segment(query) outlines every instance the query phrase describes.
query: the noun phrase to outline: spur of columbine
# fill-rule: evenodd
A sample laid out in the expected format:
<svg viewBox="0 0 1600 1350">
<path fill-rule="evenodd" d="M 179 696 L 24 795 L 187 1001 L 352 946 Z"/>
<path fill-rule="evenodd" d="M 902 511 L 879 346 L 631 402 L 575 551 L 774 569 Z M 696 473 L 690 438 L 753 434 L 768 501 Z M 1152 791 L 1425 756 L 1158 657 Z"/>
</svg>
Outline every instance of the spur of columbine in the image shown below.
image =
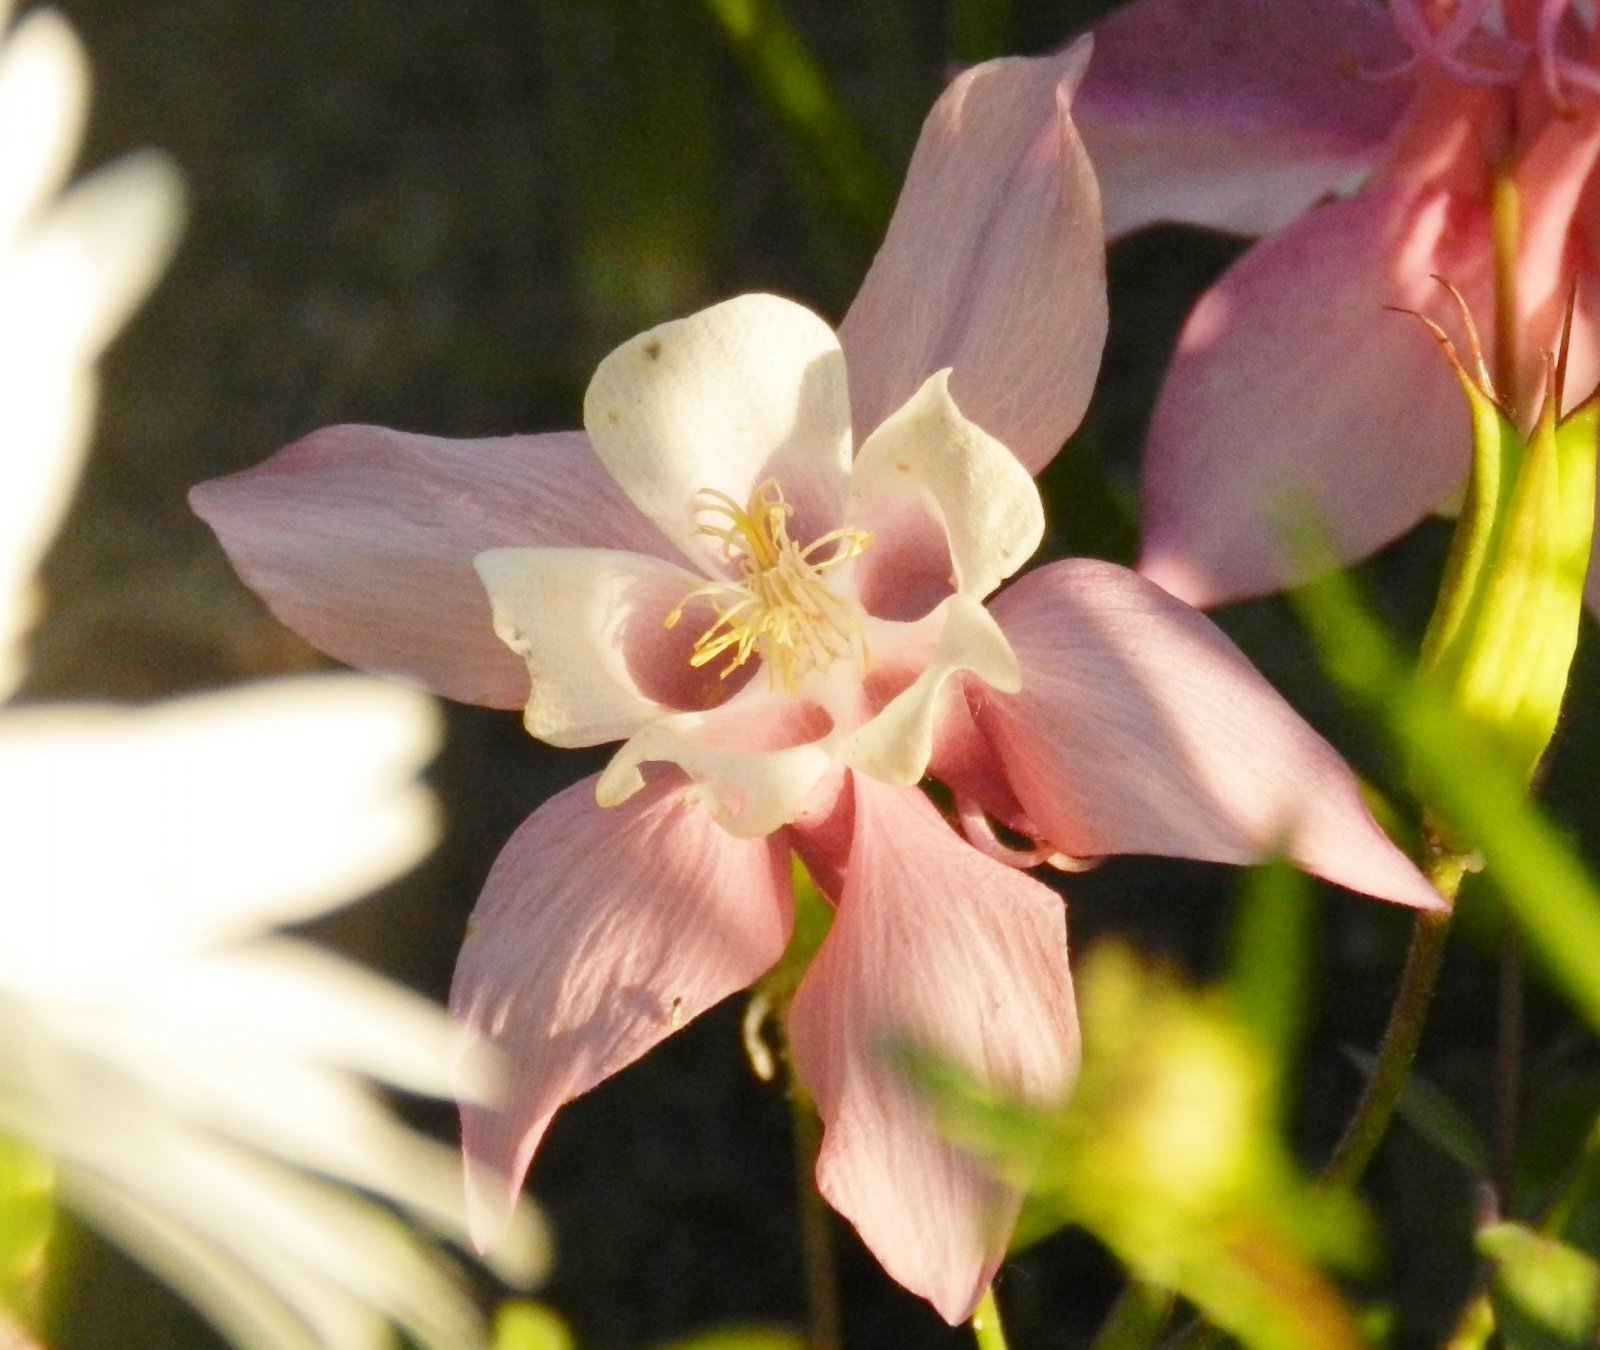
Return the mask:
<svg viewBox="0 0 1600 1350">
<path fill-rule="evenodd" d="M 514 1063 L 512 1095 L 499 1111 L 463 1110 L 476 1232 L 492 1241 L 555 1111 L 727 995 L 760 979 L 783 954 L 792 924 L 791 854 L 800 854 L 836 912 L 787 1014 L 794 1064 L 825 1121 L 817 1183 L 893 1276 L 955 1322 L 968 1316 L 1002 1257 L 1020 1197 L 943 1138 L 892 1062 L 891 1046 L 915 1042 L 1002 1092 L 1048 1102 L 1071 1087 L 1078 1049 L 1061 898 L 1025 868 L 1126 851 L 1244 862 L 1283 848 L 1302 865 L 1351 888 L 1420 907 L 1441 901 L 1370 819 L 1349 770 L 1210 622 L 1128 570 L 1087 560 L 1052 563 L 992 596 L 1040 544 L 1044 515 L 1031 477 L 1080 417 L 1097 364 L 1105 311 L 1098 196 L 1069 111 L 1086 48 L 1047 60 L 990 63 L 956 80 L 929 118 L 888 237 L 838 335 L 808 310 L 773 296 L 742 296 L 634 338 L 602 361 L 585 396 L 585 432 L 460 442 L 355 426 L 323 430 L 253 470 L 196 488 L 193 499 L 249 583 L 290 623 L 333 654 L 490 706 L 520 706 L 534 735 L 563 747 L 622 742 L 605 770 L 547 801 L 516 831 L 490 872 L 459 962 L 451 1003 L 460 1018 Z M 959 832 L 918 788 L 925 773 L 949 785 Z M 1037 842 L 1017 851 L 997 838 L 997 824 Z"/>
</svg>

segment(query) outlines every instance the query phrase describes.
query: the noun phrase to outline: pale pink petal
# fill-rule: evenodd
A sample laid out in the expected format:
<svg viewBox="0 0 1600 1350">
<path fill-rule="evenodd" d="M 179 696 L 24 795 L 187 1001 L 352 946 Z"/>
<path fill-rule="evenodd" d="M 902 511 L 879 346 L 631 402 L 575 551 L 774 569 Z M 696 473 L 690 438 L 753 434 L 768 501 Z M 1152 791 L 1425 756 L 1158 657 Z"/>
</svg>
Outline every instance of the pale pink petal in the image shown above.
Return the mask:
<svg viewBox="0 0 1600 1350">
<path fill-rule="evenodd" d="M 696 533 L 699 525 L 728 523 L 705 512 L 701 492 L 714 489 L 744 508 L 757 486 L 774 477 L 797 512 L 789 530 L 797 540 L 812 537 L 838 525 L 851 452 L 850 413 L 843 354 L 831 328 L 806 308 L 771 295 L 743 295 L 636 336 L 606 357 L 595 371 L 585 398 L 584 422 L 600 459 L 638 508 L 700 565 L 715 573 L 726 560 L 720 544 Z"/>
<path fill-rule="evenodd" d="M 941 1057 L 998 1091 L 1043 1104 L 1060 1099 L 1076 1074 L 1079 1046 L 1068 964 L 1063 901 L 1055 893 L 1020 872 L 984 857 L 959 839 L 920 792 L 881 786 L 857 776 L 852 860 L 832 928 L 806 976 L 792 1008 L 789 1033 L 799 1072 L 816 1101 L 826 1127 L 816 1175 L 823 1197 L 850 1221 L 889 1274 L 955 1324 L 969 1317 L 1004 1255 L 1021 1197 L 941 1136 L 929 1105 L 904 1079 L 895 1051 L 912 1045 Z"/>
<path fill-rule="evenodd" d="M 1405 106 L 1408 84 L 1371 76 L 1394 68 L 1408 53 L 1381 7 L 1370 0 L 1140 0 L 1117 11 L 1094 30 L 1094 54 L 1074 110 L 1099 178 L 1108 237 L 1157 221 L 1182 221 L 1251 235 L 1275 230 L 1370 165 Z"/>
<path fill-rule="evenodd" d="M 1600 309 L 1595 247 L 1597 229 L 1589 223 L 1600 200 L 1593 171 L 1600 152 L 1600 118 L 1568 119 L 1556 117 L 1547 125 L 1517 164 L 1517 185 L 1522 215 L 1518 243 L 1517 296 L 1523 349 L 1518 353 L 1519 384 L 1517 405 L 1532 410 L 1540 400 L 1547 360 L 1556 350 L 1569 293 L 1576 284 L 1578 303 L 1568 355 L 1564 412 L 1587 398 L 1600 378 L 1600 353 L 1596 347 L 1596 316 Z"/>
<path fill-rule="evenodd" d="M 479 554 L 475 565 L 492 602 L 495 633 L 527 663 L 530 684 L 523 722 L 531 735 L 562 748 L 589 746 L 626 738 L 674 708 L 696 707 L 695 692 L 718 693 L 718 681 L 690 666 L 693 643 L 705 625 L 692 620 L 667 627 L 666 620 L 702 581 L 679 565 L 645 555 L 608 550 L 568 549 L 498 549 Z"/>
<path fill-rule="evenodd" d="M 1433 340 L 1416 318 L 1386 310 L 1391 305 L 1426 312 L 1457 333 L 1460 319 L 1432 273 L 1448 276 L 1479 314 L 1488 314 L 1488 246 L 1480 213 L 1440 192 L 1387 184 L 1312 211 L 1299 222 L 1253 248 L 1202 298 L 1186 324 L 1155 411 L 1146 452 L 1143 573 L 1193 605 L 1209 605 L 1283 588 L 1306 578 L 1306 536 L 1320 537 L 1341 561 L 1359 559 L 1396 537 L 1452 497 L 1464 478 L 1470 450 L 1467 403 Z"/>
<path fill-rule="evenodd" d="M 245 583 L 262 596 L 279 619 L 322 650 L 352 665 L 414 681 L 450 698 L 502 708 L 520 708 L 528 695 L 524 664 L 494 635 L 488 599 L 472 565 L 476 554 L 497 546 L 614 547 L 671 558 L 676 553 L 616 489 L 579 432 L 457 441 L 360 426 L 337 426 L 317 432 L 250 470 L 198 485 L 190 493 L 191 506 L 214 529 Z"/>
<path fill-rule="evenodd" d="M 1034 571 L 998 597 L 992 608 L 1016 653 L 1024 680 L 1019 694 L 978 693 L 978 720 L 998 750 L 1017 796 L 1050 845 L 1074 857 L 1136 852 L 1232 862 L 1257 862 L 1280 850 L 1305 869 L 1352 889 L 1421 908 L 1443 908 L 1441 898 L 1374 822 L 1344 761 L 1272 688 L 1212 622 L 1129 570 L 1094 560 L 1071 560 Z"/>
<path fill-rule="evenodd" d="M 673 1030 L 763 974 L 782 952 L 793 919 L 787 850 L 782 840 L 746 841 L 729 836 L 677 785 L 657 785 L 610 812 L 596 806 L 591 778 L 550 799 L 514 834 L 497 860 L 472 917 L 451 991 L 451 1010 L 475 1039 L 487 1041 L 508 1060 L 509 1093 L 498 1109 L 467 1104 L 462 1110 L 472 1232 L 481 1248 L 492 1244 L 504 1226 L 541 1136 L 557 1108 L 635 1060 Z"/>
<path fill-rule="evenodd" d="M 952 569 L 946 584 L 980 601 L 1036 552 L 1044 533 L 1044 512 L 1037 487 L 1028 472 L 1005 447 L 964 416 L 949 394 L 950 371 L 938 371 L 878 427 L 859 450 L 852 472 L 847 513 L 852 525 L 872 530 L 875 538 L 858 567 L 866 594 L 888 595 L 892 583 L 876 575 L 884 570 L 921 576 L 943 561 Z M 926 564 L 899 546 L 902 521 L 932 511 L 942 526 L 944 538 L 936 541 Z M 920 544 L 928 533 L 910 521 L 909 537 Z"/>
<path fill-rule="evenodd" d="M 1005 444 L 1034 472 L 1050 460 L 1082 418 L 1098 367 L 1107 322 L 1098 189 L 1071 117 L 1071 99 L 1089 52 L 1082 41 L 1054 57 L 997 59 L 969 70 L 952 82 L 925 122 L 887 238 L 839 332 L 848 360 L 858 444 L 938 370 L 952 368 L 951 392 L 965 415 Z"/>
</svg>

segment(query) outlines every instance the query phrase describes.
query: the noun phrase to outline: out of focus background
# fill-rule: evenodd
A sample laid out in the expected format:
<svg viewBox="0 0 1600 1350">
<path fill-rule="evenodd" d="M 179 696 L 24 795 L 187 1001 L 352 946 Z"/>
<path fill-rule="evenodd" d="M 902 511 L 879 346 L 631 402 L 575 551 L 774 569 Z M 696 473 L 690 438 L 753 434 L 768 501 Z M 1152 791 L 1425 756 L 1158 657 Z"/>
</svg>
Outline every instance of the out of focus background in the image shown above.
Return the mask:
<svg viewBox="0 0 1600 1350">
<path fill-rule="evenodd" d="M 64 0 L 94 62 L 88 165 L 143 145 L 169 150 L 190 183 L 192 220 L 172 268 L 106 361 L 103 408 L 85 486 L 45 571 L 48 613 L 35 638 L 28 697 L 139 700 L 329 664 L 270 618 L 184 503 L 191 483 L 251 465 L 319 425 L 360 420 L 447 437 L 575 427 L 588 372 L 614 344 L 645 327 L 743 290 L 776 290 L 838 320 L 866 269 L 922 118 L 952 71 L 977 58 L 1054 49 L 1112 5 L 1094 0 L 881 0 L 869 5 L 790 0 L 782 8 L 860 138 L 837 134 L 820 153 L 775 113 L 729 30 L 748 6 L 715 0 L 344 0 Z M 735 1319 L 798 1323 L 806 1316 L 789 1115 L 778 1088 L 758 1082 L 744 1060 L 735 999 L 557 1117 L 530 1182 L 553 1227 L 557 1265 L 541 1292 L 592 1350 L 632 1350 Z M 467 915 L 500 842 L 546 795 L 597 767 L 604 756 L 550 752 L 526 738 L 515 715 L 452 707 L 447 745 L 432 774 L 450 821 L 441 850 L 387 894 L 324 923 L 316 935 L 421 990 L 442 997 Z M 1188 305 L 1240 245 L 1164 228 L 1112 251 L 1112 329 L 1099 392 L 1084 429 L 1044 478 L 1053 552 L 1133 559 L 1139 442 L 1167 352 Z M 1324 1156 L 1361 1083 L 1345 1048 L 1375 1044 L 1408 934 L 1405 914 L 1332 890 L 1318 906 L 1318 981 L 1291 1131 L 1310 1159 Z M 1390 1224 L 1374 1286 L 1398 1308 L 1402 1343 L 1435 1344 L 1468 1283 L 1473 1189 L 1446 1156 L 1401 1124 L 1372 1174 Z M 1064 883 L 1077 948 L 1118 933 L 1204 977 L 1224 959 L 1238 873 L 1202 865 L 1117 859 Z M 216 1338 L 193 1314 L 89 1234 L 75 1234 L 51 1341 L 65 1350 L 211 1346 Z M 1021 1254 L 1003 1272 L 999 1290 L 1018 1347 L 1082 1345 L 1117 1292 L 1117 1265 L 1088 1238 L 1067 1232 Z M 1494 1034 L 1493 932 L 1485 916 L 1452 955 L 1422 1066 L 1470 1115 L 1487 1111 L 1481 1067 Z M 1386 769 L 1317 671 L 1286 607 L 1272 600 L 1218 616 L 1290 699 L 1382 781 Z M 1530 1129 L 1568 1129 L 1600 1100 L 1600 1072 L 1564 1009 L 1533 986 L 1528 1003 Z M 970 1345 L 889 1280 L 838 1223 L 847 1343 L 855 1348 Z M 1443 553 L 1444 528 L 1426 527 L 1367 566 L 1395 622 L 1419 629 Z M 1570 728 L 1547 787 L 1558 815 L 1595 841 L 1595 717 Z M 1580 651 L 1579 699 L 1596 691 L 1592 630 Z M 443 1110 L 417 1117 L 447 1137 L 454 1123 Z"/>
</svg>

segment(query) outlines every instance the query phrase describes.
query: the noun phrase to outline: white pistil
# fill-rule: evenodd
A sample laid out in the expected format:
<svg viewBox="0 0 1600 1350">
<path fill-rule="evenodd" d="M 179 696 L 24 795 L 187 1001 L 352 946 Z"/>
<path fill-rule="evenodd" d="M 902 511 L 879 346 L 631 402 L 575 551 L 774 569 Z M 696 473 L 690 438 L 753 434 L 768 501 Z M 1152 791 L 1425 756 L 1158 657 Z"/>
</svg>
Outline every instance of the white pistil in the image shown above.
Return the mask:
<svg viewBox="0 0 1600 1350">
<path fill-rule="evenodd" d="M 689 663 L 698 669 L 729 651 L 733 657 L 720 673 L 724 678 L 756 654 L 764 662 L 774 683 L 793 689 L 803 675 L 853 653 L 866 665 L 867 655 L 861 613 L 855 602 L 832 591 L 823 574 L 861 553 L 870 541 L 870 532 L 847 527 L 831 531 L 802 548 L 789 538 L 788 521 L 793 512 L 774 479 L 757 486 L 746 507 L 719 491 L 707 488 L 699 493 L 702 513 L 726 518 L 727 524 L 699 524 L 696 533 L 720 540 L 726 560 L 737 565 L 741 578 L 698 586 L 665 618 L 666 627 L 674 627 L 691 601 L 708 598 L 717 610 L 717 619 L 696 642 Z M 818 559 L 813 555 L 832 545 L 830 556 Z"/>
</svg>

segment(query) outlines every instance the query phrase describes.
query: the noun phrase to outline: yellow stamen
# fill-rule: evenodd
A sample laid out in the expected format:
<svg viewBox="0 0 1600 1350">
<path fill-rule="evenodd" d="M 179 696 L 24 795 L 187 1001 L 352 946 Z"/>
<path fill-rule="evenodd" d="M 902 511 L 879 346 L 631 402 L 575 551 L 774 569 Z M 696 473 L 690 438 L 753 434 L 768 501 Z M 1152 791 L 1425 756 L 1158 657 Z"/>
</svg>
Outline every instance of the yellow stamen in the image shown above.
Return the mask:
<svg viewBox="0 0 1600 1350">
<path fill-rule="evenodd" d="M 870 532 L 847 527 L 831 531 L 802 548 L 789 539 L 788 521 L 793 512 L 774 479 L 758 485 L 746 507 L 714 488 L 699 493 L 700 511 L 728 522 L 699 524 L 695 533 L 721 541 L 724 559 L 738 566 L 740 580 L 708 583 L 691 591 L 665 619 L 666 627 L 676 626 L 690 602 L 707 597 L 717 610 L 717 619 L 696 642 L 689 663 L 699 669 L 730 650 L 733 657 L 720 673 L 722 679 L 757 654 L 767 665 L 771 679 L 792 689 L 803 675 L 855 651 L 865 665 L 866 651 L 859 607 L 833 592 L 822 574 L 861 553 L 870 541 Z M 831 545 L 833 552 L 817 560 L 814 555 Z"/>
</svg>

